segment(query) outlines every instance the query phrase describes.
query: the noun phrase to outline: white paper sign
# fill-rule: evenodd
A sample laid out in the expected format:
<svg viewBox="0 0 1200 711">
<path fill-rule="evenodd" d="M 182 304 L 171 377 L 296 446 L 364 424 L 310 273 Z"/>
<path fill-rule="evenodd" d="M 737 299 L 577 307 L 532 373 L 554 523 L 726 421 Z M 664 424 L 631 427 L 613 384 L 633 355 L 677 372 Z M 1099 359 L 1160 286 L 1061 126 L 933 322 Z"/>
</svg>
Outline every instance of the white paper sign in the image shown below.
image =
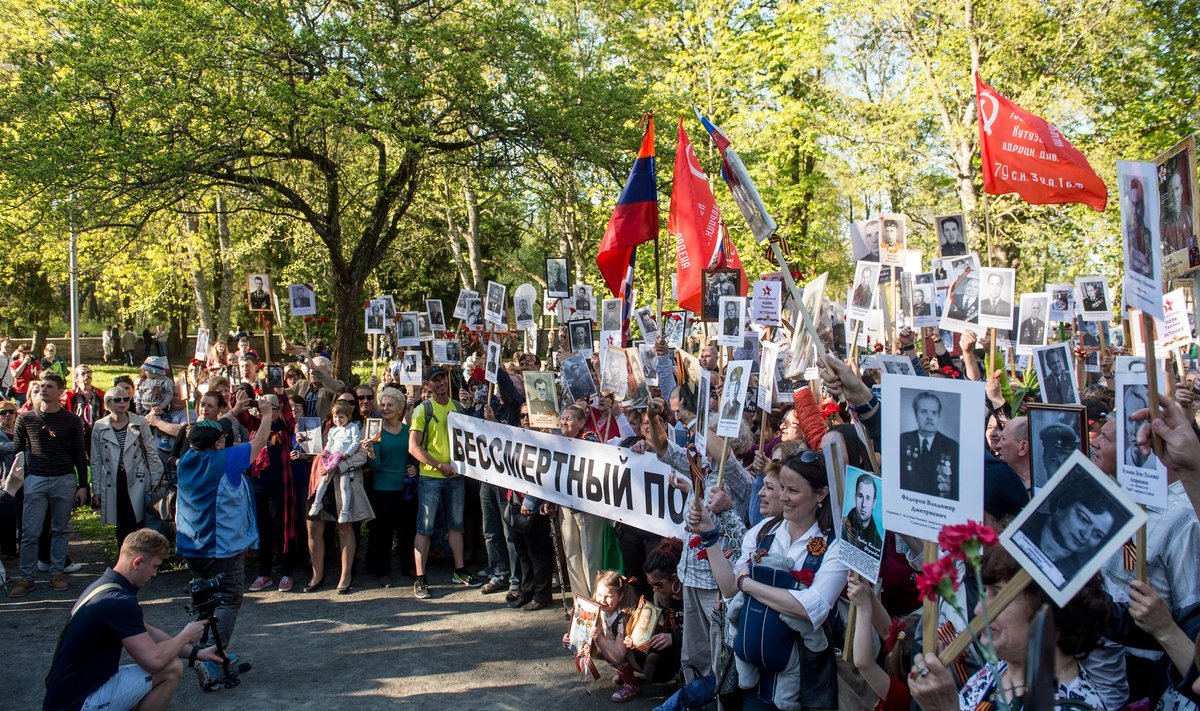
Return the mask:
<svg viewBox="0 0 1200 711">
<path fill-rule="evenodd" d="M 778 327 L 782 326 L 781 317 L 781 294 L 783 288 L 781 282 L 774 280 L 761 280 L 753 282 L 753 292 L 751 304 L 752 315 L 751 320 L 755 324 L 767 327 Z"/>
<path fill-rule="evenodd" d="M 1123 490 L 1137 503 L 1162 509 L 1168 506 L 1168 484 L 1165 466 L 1151 449 L 1138 446 L 1136 442 L 1136 434 L 1139 428 L 1147 420 L 1135 421 L 1130 416 L 1139 410 L 1149 408 L 1148 393 L 1148 378 L 1145 358 L 1122 356 L 1116 359 L 1115 367 L 1116 375 L 1117 478 Z"/>
<path fill-rule="evenodd" d="M 738 436 L 742 421 L 742 415 L 746 402 L 748 385 L 753 365 L 750 360 L 730 361 L 726 366 L 725 379 L 718 415 L 719 417 L 716 432 L 721 437 L 733 438 Z"/>
</svg>

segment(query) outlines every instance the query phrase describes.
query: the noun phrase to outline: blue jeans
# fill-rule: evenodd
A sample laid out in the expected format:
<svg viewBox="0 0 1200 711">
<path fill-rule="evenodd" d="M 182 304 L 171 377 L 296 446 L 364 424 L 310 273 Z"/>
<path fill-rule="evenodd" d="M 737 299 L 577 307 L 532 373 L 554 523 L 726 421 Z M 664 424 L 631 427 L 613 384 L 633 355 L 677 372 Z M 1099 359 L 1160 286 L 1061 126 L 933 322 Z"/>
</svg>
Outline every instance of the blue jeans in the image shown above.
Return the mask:
<svg viewBox="0 0 1200 711">
<path fill-rule="evenodd" d="M 491 576 L 491 580 L 502 582 L 506 580 L 513 589 L 519 587 L 519 565 L 516 549 L 512 541 L 512 533 L 508 525 L 503 521 L 502 512 L 507 505 L 504 489 L 487 483 L 480 483 L 480 500 L 482 511 L 482 525 Z"/>
<path fill-rule="evenodd" d="M 446 478 L 435 478 L 421 475 L 418 487 L 418 496 L 419 506 L 417 528 L 417 535 L 430 536 L 434 533 L 439 508 L 444 512 L 448 529 L 452 531 L 463 531 L 464 525 L 463 521 L 465 502 L 465 479 L 461 476 Z"/>
</svg>

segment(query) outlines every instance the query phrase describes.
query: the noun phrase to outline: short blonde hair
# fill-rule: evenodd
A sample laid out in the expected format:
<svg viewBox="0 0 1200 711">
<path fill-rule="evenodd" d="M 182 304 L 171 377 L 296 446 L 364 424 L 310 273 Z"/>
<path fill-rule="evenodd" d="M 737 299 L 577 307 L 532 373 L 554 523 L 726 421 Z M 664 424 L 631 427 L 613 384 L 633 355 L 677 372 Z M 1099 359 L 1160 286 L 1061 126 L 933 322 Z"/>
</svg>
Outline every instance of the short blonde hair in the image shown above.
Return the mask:
<svg viewBox="0 0 1200 711">
<path fill-rule="evenodd" d="M 161 534 L 151 529 L 141 528 L 127 535 L 121 546 L 120 553 L 121 557 L 133 558 L 139 556 L 147 558 L 167 558 L 170 553 L 169 541 Z"/>
</svg>

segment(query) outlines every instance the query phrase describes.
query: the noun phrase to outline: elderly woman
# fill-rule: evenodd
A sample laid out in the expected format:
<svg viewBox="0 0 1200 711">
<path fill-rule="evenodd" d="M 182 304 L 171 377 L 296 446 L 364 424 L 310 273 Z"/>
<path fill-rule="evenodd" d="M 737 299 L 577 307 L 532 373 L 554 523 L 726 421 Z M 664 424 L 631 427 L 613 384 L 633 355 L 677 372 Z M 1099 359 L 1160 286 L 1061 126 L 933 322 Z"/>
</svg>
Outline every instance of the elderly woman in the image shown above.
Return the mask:
<svg viewBox="0 0 1200 711">
<path fill-rule="evenodd" d="M 379 412 L 382 417 L 382 430 L 378 441 L 363 440 L 362 447 L 367 455 L 372 475 L 368 495 L 375 517 L 368 525 L 369 537 L 365 560 L 368 573 L 376 577 L 382 587 L 392 587 L 391 568 L 392 542 L 399 531 L 404 572 L 415 574 L 413 559 L 413 546 L 408 543 L 415 539 L 417 511 L 417 473 L 414 461 L 410 462 L 408 451 L 409 427 L 404 421 L 406 410 L 406 397 L 394 387 L 383 387 L 378 396 Z"/>
<path fill-rule="evenodd" d="M 848 569 L 838 558 L 830 508 L 828 478 L 819 454 L 807 449 L 788 459 L 780 469 L 778 498 L 782 515 L 768 518 L 745 532 L 739 553 L 732 564 L 718 549 L 707 556 L 722 596 L 728 601 L 740 591 L 745 597 L 734 651 L 741 662 L 757 670 L 757 679 L 746 679 L 739 663 L 739 682 L 743 690 L 743 709 L 751 710 L 789 708 L 829 708 L 837 706 L 836 663 L 830 623 L 839 595 L 846 584 Z M 689 517 L 699 531 L 700 545 L 706 551 L 720 542 L 720 536 L 707 509 L 691 510 Z M 792 560 L 792 568 L 786 570 L 761 562 L 767 557 Z M 792 629 L 805 629 L 798 640 Z"/>
<path fill-rule="evenodd" d="M 991 619 L 990 633 L 999 661 L 997 678 L 989 667 L 984 666 L 957 691 L 951 674 L 940 662 L 936 654 L 917 655 L 908 683 L 913 697 L 925 711 L 973 711 L 1002 699 L 1013 699 L 1025 696 L 1026 666 L 1031 624 L 1036 613 L 1045 603 L 1051 606 L 1056 637 L 1054 668 L 1058 685 L 1055 695 L 1057 701 L 1077 701 L 1095 709 L 1105 709 L 1102 699 L 1078 661 L 1096 647 L 1109 622 L 1111 599 L 1105 592 L 1099 576 L 1094 576 L 1065 607 L 1055 606 L 1037 585 L 1030 585 L 1006 608 Z M 985 554 L 981 570 L 986 601 L 992 600 L 1021 567 L 1004 548 L 994 547 Z M 982 615 L 983 601 L 974 612 Z"/>
<path fill-rule="evenodd" d="M 109 414 L 95 422 L 92 432 L 90 460 L 95 503 L 100 509 L 102 523 L 115 525 L 118 549 L 128 534 L 142 527 L 144 522 L 147 493 L 163 478 L 164 470 L 151 429 L 144 418 L 130 411 L 131 398 L 124 388 L 114 387 L 105 394 L 104 403 Z"/>
</svg>

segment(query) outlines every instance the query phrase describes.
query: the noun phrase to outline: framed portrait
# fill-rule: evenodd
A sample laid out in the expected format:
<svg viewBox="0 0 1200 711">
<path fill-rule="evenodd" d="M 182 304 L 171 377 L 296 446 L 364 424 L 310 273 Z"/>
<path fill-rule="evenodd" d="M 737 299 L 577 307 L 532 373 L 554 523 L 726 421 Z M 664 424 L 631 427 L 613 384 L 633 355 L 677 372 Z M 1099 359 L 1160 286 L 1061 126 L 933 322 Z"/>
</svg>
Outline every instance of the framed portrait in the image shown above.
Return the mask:
<svg viewBox="0 0 1200 711">
<path fill-rule="evenodd" d="M 906 250 L 906 216 L 899 214 L 884 213 L 877 218 L 880 224 L 880 246 L 879 251 L 881 265 L 903 267 Z"/>
<path fill-rule="evenodd" d="M 365 421 L 363 437 L 365 441 L 377 442 L 381 437 L 383 421 L 381 418 L 367 418 Z"/>
<path fill-rule="evenodd" d="M 598 393 L 586 356 L 580 352 L 576 352 L 562 360 L 562 372 L 563 384 L 569 401 L 573 402 L 580 399 L 590 399 Z"/>
<path fill-rule="evenodd" d="M 1151 314 L 1161 320 L 1163 316 L 1162 309 L 1163 277 L 1160 211 L 1161 205 L 1154 163 L 1147 162 L 1117 161 L 1117 174 L 1124 254 L 1123 295 L 1125 305 Z"/>
<path fill-rule="evenodd" d="M 420 321 L 417 312 L 401 312 L 400 319 L 396 331 L 397 345 L 403 347 L 419 346 L 420 342 Z"/>
<path fill-rule="evenodd" d="M 889 530 L 933 541 L 944 525 L 983 519 L 983 486 L 982 469 L 984 438 L 984 419 L 968 415 L 984 411 L 984 384 L 980 382 L 899 375 L 890 375 L 882 379 L 882 462 L 884 483 L 884 526 Z"/>
<path fill-rule="evenodd" d="M 584 354 L 585 357 L 590 357 L 593 352 L 593 341 L 592 322 L 588 319 L 581 319 L 568 322 L 568 328 L 569 346 L 572 351 Z"/>
<path fill-rule="evenodd" d="M 435 339 L 432 346 L 434 362 L 438 364 L 461 365 L 461 350 L 459 342 L 455 339 Z"/>
<path fill-rule="evenodd" d="M 303 452 L 311 456 L 319 456 L 323 448 L 321 419 L 317 417 L 297 417 L 296 422 L 296 439 Z"/>
<path fill-rule="evenodd" d="M 443 332 L 447 330 L 442 301 L 439 299 L 425 299 L 426 311 L 429 317 L 430 327 L 436 332 Z"/>
<path fill-rule="evenodd" d="M 498 371 L 500 367 L 501 347 L 498 340 L 492 339 L 487 345 L 485 360 L 485 381 L 494 385 L 498 382 Z"/>
<path fill-rule="evenodd" d="M 267 387 L 271 389 L 281 388 L 285 387 L 283 367 L 278 365 L 267 365 L 266 372 Z"/>
<path fill-rule="evenodd" d="M 466 306 L 466 313 L 465 324 L 468 329 L 475 332 L 480 332 L 484 330 L 484 322 L 483 305 L 482 300 L 476 297 L 468 300 Z"/>
<path fill-rule="evenodd" d="M 690 312 L 686 310 L 664 311 L 661 331 L 664 339 L 670 348 L 683 349 L 687 338 L 690 334 Z"/>
<path fill-rule="evenodd" d="M 629 621 L 628 627 L 629 631 L 627 635 L 630 648 L 644 652 L 649 649 L 650 641 L 654 635 L 662 615 L 662 609 L 652 603 L 647 602 L 643 596 L 639 602 Z"/>
<path fill-rule="evenodd" d="M 751 361 L 731 361 L 726 365 L 724 386 L 722 390 L 719 408 L 719 418 L 716 431 L 719 436 L 730 438 L 738 436 L 742 422 L 742 415 L 749 397 L 748 390 L 749 380 L 753 370 Z"/>
<path fill-rule="evenodd" d="M 401 366 L 398 375 L 398 381 L 401 385 L 420 387 L 423 383 L 423 375 L 421 370 L 422 358 L 422 351 L 403 351 L 400 355 L 399 361 Z"/>
<path fill-rule="evenodd" d="M 288 297 L 290 312 L 293 317 L 311 316 L 317 314 L 317 309 L 315 293 L 312 287 L 306 284 L 290 284 L 288 288 Z"/>
<path fill-rule="evenodd" d="M 487 323 L 498 324 L 502 322 L 504 315 L 504 307 L 506 296 L 506 286 L 490 280 L 487 285 L 484 318 Z"/>
<path fill-rule="evenodd" d="M 994 328 L 1007 331 L 1013 327 L 1014 294 L 1015 288 L 1015 270 L 1010 268 L 981 268 L 980 273 L 980 281 L 982 285 L 978 322 L 981 328 Z"/>
<path fill-rule="evenodd" d="M 720 347 L 741 347 L 745 328 L 746 301 L 745 297 L 735 296 L 722 296 L 719 301 L 719 311 L 721 316 L 718 322 L 718 331 L 717 342 Z"/>
<path fill-rule="evenodd" d="M 701 321 L 708 323 L 717 322 L 720 316 L 720 298 L 724 296 L 737 296 L 744 293 L 741 284 L 741 273 L 738 269 L 722 268 L 703 270 L 702 287 L 702 306 Z"/>
<path fill-rule="evenodd" d="M 247 282 L 248 307 L 250 311 L 259 312 L 272 312 L 271 279 L 268 274 L 248 274 Z"/>
<path fill-rule="evenodd" d="M 1146 521 L 1146 513 L 1122 491 L 1113 480 L 1102 472 L 1082 453 L 1075 451 L 1001 535 L 1001 543 L 1057 605 L 1064 606 L 1134 534 Z"/>
<path fill-rule="evenodd" d="M 454 317 L 465 321 L 468 319 L 470 303 L 474 300 L 479 300 L 479 292 L 467 289 L 460 289 L 452 315 Z"/>
<path fill-rule="evenodd" d="M 528 371 L 521 373 L 524 381 L 531 427 L 553 429 L 559 427 L 559 416 L 554 373 L 543 371 Z"/>
<path fill-rule="evenodd" d="M 1022 294 L 1020 298 L 1019 315 L 1017 319 L 1016 347 L 1015 351 L 1016 355 L 1031 355 L 1035 349 L 1045 346 L 1048 336 L 1048 323 L 1046 319 L 1050 297 L 1046 292 Z"/>
<path fill-rule="evenodd" d="M 1052 404 L 1079 404 L 1079 395 L 1073 358 L 1070 344 L 1065 342 L 1039 348 L 1033 350 L 1034 365 L 1040 387 L 1040 398 L 1043 403 Z"/>
<path fill-rule="evenodd" d="M 1136 436 L 1138 429 L 1145 422 L 1132 420 L 1132 415 L 1138 411 L 1149 407 L 1148 377 L 1145 359 L 1140 357 L 1120 356 L 1115 361 L 1116 387 L 1117 480 L 1120 486 L 1136 503 L 1165 510 L 1169 504 L 1168 482 L 1166 467 L 1151 448 L 1138 445 Z"/>
<path fill-rule="evenodd" d="M 368 334 L 381 335 L 386 333 L 386 301 L 379 299 L 374 299 L 369 302 L 367 307 L 364 311 L 365 333 Z"/>
<path fill-rule="evenodd" d="M 856 320 L 865 320 L 874 304 L 879 280 L 879 265 L 868 261 L 859 261 L 856 265 L 855 277 L 847 304 L 847 311 L 850 318 Z"/>
<path fill-rule="evenodd" d="M 545 258 L 546 283 L 547 299 L 564 299 L 570 296 L 568 288 L 569 281 L 568 258 L 564 257 Z"/>
<path fill-rule="evenodd" d="M 605 331 L 621 331 L 622 327 L 622 299 L 616 298 L 604 299 L 601 303 L 600 326 L 600 330 Z"/>
<path fill-rule="evenodd" d="M 1197 195 L 1195 144 L 1192 135 L 1156 157 L 1154 162 L 1160 199 L 1159 218 L 1159 231 L 1162 249 L 1164 278 L 1170 280 L 1186 274 L 1200 265 L 1200 251 L 1196 247 L 1196 226 L 1200 218 Z"/>
<path fill-rule="evenodd" d="M 1052 322 L 1071 322 L 1075 316 L 1075 286 L 1070 284 L 1047 284 L 1045 288 L 1049 298 L 1048 310 L 1042 312 L 1042 318 Z"/>
<path fill-rule="evenodd" d="M 1029 445 L 1029 460 L 1032 485 L 1035 490 L 1042 488 L 1070 456 L 1072 452 L 1079 451 L 1088 454 L 1087 418 L 1086 409 L 1083 405 L 1055 405 L 1027 403 L 1027 417 Z"/>
<path fill-rule="evenodd" d="M 1086 321 L 1111 321 L 1112 313 L 1106 277 L 1081 277 L 1076 280 L 1078 302 L 1081 318 Z"/>
<path fill-rule="evenodd" d="M 963 214 L 955 214 L 935 217 L 940 256 L 951 257 L 962 256 L 968 253 L 963 218 Z"/>
<path fill-rule="evenodd" d="M 873 583 L 878 579 L 883 552 L 883 542 L 886 532 L 883 526 L 883 484 L 881 478 L 871 473 L 853 466 L 846 466 L 844 477 L 844 499 L 841 503 L 841 523 L 838 535 L 843 544 L 839 549 L 839 557 L 847 566 Z"/>
</svg>

